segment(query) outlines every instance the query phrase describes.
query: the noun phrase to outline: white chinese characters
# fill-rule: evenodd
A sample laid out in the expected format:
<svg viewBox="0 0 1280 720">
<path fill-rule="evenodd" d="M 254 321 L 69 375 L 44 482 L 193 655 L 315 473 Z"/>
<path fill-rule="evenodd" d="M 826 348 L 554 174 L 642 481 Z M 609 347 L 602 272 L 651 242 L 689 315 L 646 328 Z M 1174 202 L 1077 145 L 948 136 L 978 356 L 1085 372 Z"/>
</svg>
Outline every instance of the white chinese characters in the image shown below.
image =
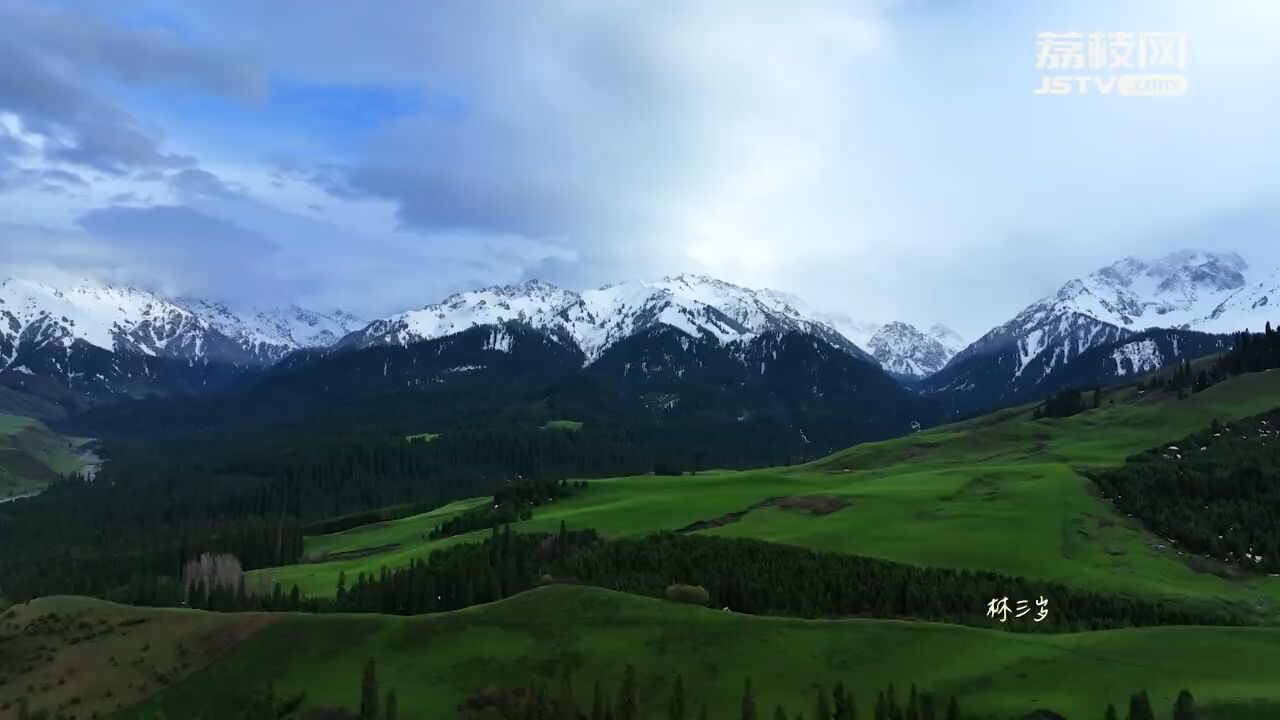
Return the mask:
<svg viewBox="0 0 1280 720">
<path fill-rule="evenodd" d="M 1011 616 L 1015 619 L 1021 619 L 1031 614 L 1032 603 L 1028 600 L 1015 600 L 1011 606 L 1009 597 L 992 598 L 988 604 L 987 617 L 995 619 L 1002 623 L 1007 622 Z M 1036 623 L 1043 622 L 1048 616 L 1048 606 L 1049 602 L 1047 598 L 1040 596 L 1035 601 L 1036 612 L 1032 619 Z"/>
<path fill-rule="evenodd" d="M 1186 68 L 1188 52 L 1187 34 L 1183 32 L 1039 32 L 1036 37 L 1036 68 L 1043 72 L 1039 86 L 1033 88 L 1033 94 L 1054 95 L 1091 94 L 1106 95 L 1113 94 L 1139 96 L 1183 95 L 1187 87 L 1186 77 L 1181 71 Z"/>
</svg>

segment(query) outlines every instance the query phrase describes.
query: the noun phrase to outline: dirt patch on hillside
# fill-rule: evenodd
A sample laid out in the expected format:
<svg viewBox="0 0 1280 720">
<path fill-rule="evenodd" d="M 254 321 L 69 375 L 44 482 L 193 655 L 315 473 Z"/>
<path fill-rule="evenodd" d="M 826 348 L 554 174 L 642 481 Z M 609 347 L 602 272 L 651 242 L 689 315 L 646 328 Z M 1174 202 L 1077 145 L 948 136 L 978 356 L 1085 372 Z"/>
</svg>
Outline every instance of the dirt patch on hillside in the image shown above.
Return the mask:
<svg viewBox="0 0 1280 720">
<path fill-rule="evenodd" d="M 783 509 L 798 510 L 806 511 L 815 516 L 822 516 L 830 514 L 849 506 L 850 502 L 842 498 L 827 496 L 792 496 L 770 499 L 765 505 L 778 507 Z"/>
<path fill-rule="evenodd" d="M 343 551 L 328 553 L 306 560 L 307 563 L 321 563 L 340 560 L 346 560 L 362 558 L 390 551 L 400 547 L 401 543 L 390 543 L 383 545 L 347 551 Z"/>
<path fill-rule="evenodd" d="M 726 525 L 738 521 L 757 505 L 745 510 L 728 513 L 708 520 L 700 520 L 690 524 L 677 530 L 677 532 L 684 533 L 694 532 L 698 531 Z"/>
<path fill-rule="evenodd" d="M 753 510 L 765 507 L 777 507 L 781 509 L 806 512 L 814 516 L 825 516 L 849 506 L 850 502 L 842 498 L 827 496 L 811 495 L 813 496 L 787 496 L 770 498 L 754 504 L 742 510 L 727 513 L 714 518 L 696 521 L 676 531 L 682 533 L 688 533 L 722 526 L 736 522 Z"/>
<path fill-rule="evenodd" d="M 194 642 L 195 648 L 201 656 L 211 659 L 219 657 L 258 631 L 274 622 L 276 618 L 267 613 L 244 613 L 237 616 L 237 622 L 224 624 L 196 637 Z"/>
</svg>

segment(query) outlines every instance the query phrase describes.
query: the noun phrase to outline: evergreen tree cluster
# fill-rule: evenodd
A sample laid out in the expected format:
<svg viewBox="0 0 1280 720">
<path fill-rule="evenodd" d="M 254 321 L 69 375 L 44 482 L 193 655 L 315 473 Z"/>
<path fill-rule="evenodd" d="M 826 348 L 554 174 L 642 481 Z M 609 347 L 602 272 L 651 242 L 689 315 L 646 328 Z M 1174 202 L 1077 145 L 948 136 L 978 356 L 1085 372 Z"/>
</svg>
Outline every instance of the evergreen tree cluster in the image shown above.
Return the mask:
<svg viewBox="0 0 1280 720">
<path fill-rule="evenodd" d="M 1058 418 L 1076 415 L 1088 409 L 1083 392 L 1077 388 L 1068 388 L 1047 399 L 1033 411 L 1033 417 L 1037 419 L 1044 417 Z"/>
<path fill-rule="evenodd" d="M 668 720 L 708 720 L 713 717 L 732 720 L 804 720 L 809 717 L 815 720 L 965 720 L 958 697 L 920 689 L 913 682 L 906 693 L 898 691 L 892 683 L 877 692 L 873 700 L 861 712 L 853 693 L 840 681 L 829 692 L 819 684 L 813 691 L 813 705 L 803 708 L 789 708 L 774 703 L 772 713 L 765 710 L 770 705 L 759 698 L 751 678 L 744 680 L 737 711 L 713 715 L 705 702 L 696 703 L 688 697 L 682 676 L 676 672 L 670 679 L 670 690 L 655 698 L 643 697 L 636 669 L 629 663 L 625 668 L 616 693 L 612 693 L 598 681 L 594 682 L 590 707 L 585 707 L 574 698 L 572 672 L 566 665 L 559 671 L 558 690 L 553 692 L 540 683 L 504 690 L 492 688 L 469 695 L 456 709 L 467 720 L 636 720 L 663 716 Z M 1125 720 L 1156 720 L 1157 716 L 1145 690 L 1131 696 Z M 1192 693 L 1184 689 L 1179 694 L 1172 710 L 1171 720 L 1200 720 Z M 1062 717 L 1048 710 L 1038 710 L 1019 716 L 1019 720 L 1036 720 Z M 1106 720 L 1120 720 L 1113 705 L 1108 705 L 1105 712 Z"/>
<path fill-rule="evenodd" d="M 501 490 L 515 477 L 553 484 L 564 477 L 644 473 L 652 462 L 642 453 L 621 451 L 614 442 L 598 442 L 588 433 L 474 430 L 449 433 L 428 443 L 410 443 L 401 438 L 279 438 L 228 451 L 180 447 L 112 446 L 108 460 L 93 482 L 71 475 L 36 496 L 0 505 L 0 594 L 15 600 L 54 594 L 79 594 L 138 604 L 176 604 L 182 601 L 178 579 L 183 564 L 203 552 L 235 555 L 246 570 L 294 563 L 301 557 L 304 532 L 353 527 L 366 519 L 399 512 L 426 511 L 451 501 Z"/>
<path fill-rule="evenodd" d="M 1113 502 L 1119 510 L 1137 517 L 1158 536 L 1177 540 L 1178 550 L 1205 556 L 1256 571 L 1280 572 L 1280 409 L 1227 424 L 1215 421 L 1207 428 L 1168 445 L 1157 447 L 1132 457 L 1121 468 L 1093 473 L 1102 494 Z"/>
<path fill-rule="evenodd" d="M 1059 585 L 990 573 L 921 567 L 838 553 L 818 552 L 764 541 L 664 533 L 641 538 L 604 541 L 592 530 L 562 531 L 557 535 L 524 534 L 495 529 L 488 541 L 439 550 L 407 567 L 358 577 L 350 587 L 342 577 L 335 600 L 313 600 L 303 605 L 312 610 L 408 614 L 451 610 L 504 598 L 554 578 L 655 597 L 665 597 L 673 582 L 702 586 L 713 605 L 748 614 L 813 617 L 869 616 L 924 619 L 1021 631 L 1059 631 L 1153 625 L 1225 625 L 1242 623 L 1242 618 L 1219 610 L 1091 593 Z M 1011 620 L 1003 624 L 987 616 L 986 600 L 997 597 L 1050 599 L 1049 614 L 1042 623 Z"/>
<path fill-rule="evenodd" d="M 443 538 L 529 519 L 533 516 L 533 508 L 567 498 L 576 492 L 587 487 L 586 481 L 570 482 L 566 480 L 555 481 L 545 480 L 522 480 L 502 485 L 495 491 L 492 503 L 465 512 L 447 520 L 432 530 L 429 535 L 431 539 Z"/>
<path fill-rule="evenodd" d="M 1263 333 L 1235 333 L 1232 349 L 1222 355 L 1207 369 L 1194 370 L 1189 361 L 1185 359 L 1167 374 L 1160 374 L 1145 383 L 1139 385 L 1140 389 L 1153 388 L 1176 394 L 1182 399 L 1234 376 L 1280 368 L 1280 334 L 1268 322 Z"/>
</svg>

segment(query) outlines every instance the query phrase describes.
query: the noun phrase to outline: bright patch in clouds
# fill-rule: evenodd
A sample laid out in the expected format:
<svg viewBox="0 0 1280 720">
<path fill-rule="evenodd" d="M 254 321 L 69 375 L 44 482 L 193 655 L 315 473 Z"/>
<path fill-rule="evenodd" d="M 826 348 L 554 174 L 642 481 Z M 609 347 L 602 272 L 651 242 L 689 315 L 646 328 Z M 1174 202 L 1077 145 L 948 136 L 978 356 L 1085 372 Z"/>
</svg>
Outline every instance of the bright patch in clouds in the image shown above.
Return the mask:
<svg viewBox="0 0 1280 720">
<path fill-rule="evenodd" d="M 580 290 L 628 278 L 695 272 L 796 293 L 814 306 L 861 321 L 946 322 L 972 337 L 1068 279 L 1130 254 L 1157 254 L 1187 246 L 1236 250 L 1261 269 L 1279 265 L 1280 149 L 1270 140 L 1280 96 L 1260 91 L 1280 69 L 1280 13 L 1263 1 L 1248 12 L 1191 2 L 1085 2 L 1054 6 L 892 2 L 378 3 L 360 7 L 294 2 L 207 2 L 69 6 L 0 0 L 0 260 L 12 274 L 85 274 L 255 304 L 284 299 L 323 309 L 340 306 L 369 317 L 426 305 L 453 291 L 538 277 Z M 1032 97 L 1036 32 L 1069 31 L 1187 31 L 1189 95 L 1165 100 Z"/>
</svg>

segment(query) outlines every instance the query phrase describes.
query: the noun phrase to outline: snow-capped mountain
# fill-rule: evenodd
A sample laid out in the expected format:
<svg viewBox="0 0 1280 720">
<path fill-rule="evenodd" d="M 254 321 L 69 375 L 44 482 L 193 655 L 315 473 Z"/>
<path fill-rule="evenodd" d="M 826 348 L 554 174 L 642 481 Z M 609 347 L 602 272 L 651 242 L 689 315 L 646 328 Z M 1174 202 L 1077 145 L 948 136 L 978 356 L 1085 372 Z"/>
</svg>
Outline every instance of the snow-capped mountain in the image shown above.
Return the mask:
<svg viewBox="0 0 1280 720">
<path fill-rule="evenodd" d="M 967 343 L 960 335 L 942 323 L 933 324 L 926 333 L 909 324 L 901 322 L 882 323 L 856 320 L 846 313 L 815 310 L 795 295 L 768 290 L 759 292 L 773 294 L 806 316 L 833 328 L 856 346 L 865 350 L 888 372 L 902 379 L 919 379 L 940 369 Z"/>
<path fill-rule="evenodd" d="M 198 316 L 175 303 L 136 287 L 118 287 L 86 279 L 62 289 L 30 280 L 11 278 L 0 283 L 0 368 L 11 369 L 22 353 L 43 350 L 55 350 L 65 353 L 78 341 L 109 351 L 185 360 L 205 359 L 230 362 L 244 361 L 245 355 L 240 346 L 213 328 Z"/>
<path fill-rule="evenodd" d="M 364 321 L 352 314 L 339 310 L 327 315 L 295 305 L 271 309 L 252 309 L 243 313 L 234 312 L 225 303 L 197 298 L 182 298 L 177 303 L 232 340 L 263 364 L 272 364 L 291 351 L 300 349 L 321 348 L 333 345 L 343 337 L 364 325 Z"/>
<path fill-rule="evenodd" d="M 866 348 L 886 371 L 896 375 L 911 378 L 922 378 L 937 372 L 957 353 L 961 344 L 958 334 L 941 324 L 935 324 L 927 334 L 907 323 L 895 321 L 881 326 L 868 342 Z"/>
<path fill-rule="evenodd" d="M 1261 332 L 1269 322 L 1273 327 L 1280 326 L 1280 270 L 1276 270 L 1263 281 L 1240 288 L 1225 299 L 1207 316 L 1192 323 L 1193 328 L 1206 332 L 1229 333 L 1247 329 L 1252 332 Z"/>
<path fill-rule="evenodd" d="M 1184 250 L 1153 259 L 1126 258 L 1063 285 L 1057 293 L 1034 303 L 960 352 L 941 370 L 921 386 L 926 394 L 945 393 L 974 399 L 960 404 L 970 410 L 1040 393 L 1048 377 L 1074 375 L 1060 371 L 1092 348 L 1109 347 L 1152 327 L 1183 331 L 1226 332 L 1247 327 L 1258 329 L 1276 282 L 1248 286 L 1244 275 L 1249 266 L 1235 253 Z M 1181 344 L 1168 340 L 1160 353 L 1145 352 L 1143 347 L 1116 347 L 1116 352 L 1133 356 L 1116 362 L 1151 369 L 1153 363 L 1193 356 L 1185 353 L 1196 347 L 1209 352 L 1217 345 L 1203 340 Z"/>
<path fill-rule="evenodd" d="M 796 332 L 816 336 L 858 358 L 869 359 L 868 355 L 829 324 L 809 316 L 790 303 L 785 295 L 770 291 L 757 291 L 698 275 L 680 275 L 653 282 L 632 280 L 578 293 L 538 280 L 454 294 L 442 302 L 373 322 L 341 341 L 344 346 L 361 347 L 384 344 L 403 345 L 455 333 L 477 325 L 495 325 L 510 321 L 526 323 L 580 349 L 590 363 L 616 342 L 655 326 L 673 327 L 692 337 L 713 339 L 723 344 L 750 339 L 764 333 Z"/>
<path fill-rule="evenodd" d="M 1054 295 L 1036 302 L 956 355 L 954 362 L 1007 347 L 1017 347 L 1019 362 L 1014 374 L 1020 374 L 1030 361 L 1045 352 L 1054 354 L 1048 370 L 1090 348 L 1119 340 L 1130 333 L 1153 327 L 1205 330 L 1203 320 L 1246 284 L 1243 272 L 1249 267 L 1237 254 L 1186 250 L 1149 260 L 1130 257 L 1100 269 L 1084 278 L 1069 281 Z M 1221 327 L 1238 321 L 1225 311 L 1216 319 Z"/>
<path fill-rule="evenodd" d="M 330 345 L 361 322 L 348 314 L 321 315 L 295 306 L 278 311 L 259 311 L 246 317 L 238 315 L 222 304 L 200 300 L 170 300 L 147 290 L 86 279 L 58 286 L 18 277 L 0 282 L 0 384 L 68 406 L 84 400 L 204 391 L 215 388 L 248 371 L 270 365 L 294 349 Z"/>
</svg>

